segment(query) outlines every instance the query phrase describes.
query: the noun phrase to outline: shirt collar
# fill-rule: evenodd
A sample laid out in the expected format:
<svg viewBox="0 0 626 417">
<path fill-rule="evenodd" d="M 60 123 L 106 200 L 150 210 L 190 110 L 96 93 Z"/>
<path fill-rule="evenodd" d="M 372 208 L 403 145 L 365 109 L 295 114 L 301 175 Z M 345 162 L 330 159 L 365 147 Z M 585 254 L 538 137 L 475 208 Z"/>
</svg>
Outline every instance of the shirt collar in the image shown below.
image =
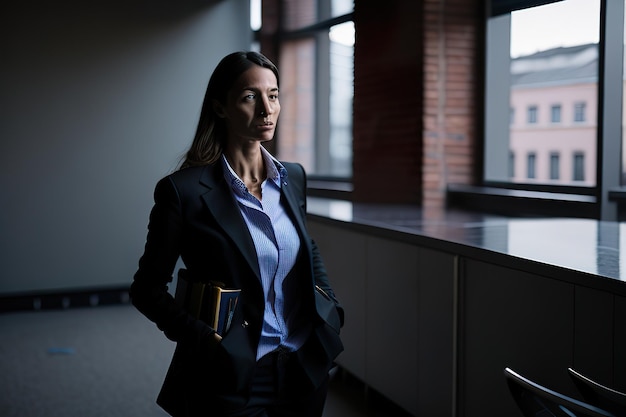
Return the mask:
<svg viewBox="0 0 626 417">
<path fill-rule="evenodd" d="M 275 158 L 261 145 L 261 150 L 266 168 L 267 172 L 267 178 L 272 180 L 277 186 L 279 188 L 281 187 L 281 183 L 286 183 L 287 175 L 287 171 L 281 163 Z"/>
<path fill-rule="evenodd" d="M 272 181 L 280 189 L 282 184 L 286 185 L 287 177 L 287 171 L 283 165 L 275 158 L 261 145 L 261 151 L 265 166 L 266 167 L 267 179 Z M 222 154 L 222 163 L 225 177 L 228 183 L 232 186 L 235 191 L 243 192 L 247 192 L 247 189 L 244 183 L 238 176 L 228 162 L 224 154 Z"/>
</svg>

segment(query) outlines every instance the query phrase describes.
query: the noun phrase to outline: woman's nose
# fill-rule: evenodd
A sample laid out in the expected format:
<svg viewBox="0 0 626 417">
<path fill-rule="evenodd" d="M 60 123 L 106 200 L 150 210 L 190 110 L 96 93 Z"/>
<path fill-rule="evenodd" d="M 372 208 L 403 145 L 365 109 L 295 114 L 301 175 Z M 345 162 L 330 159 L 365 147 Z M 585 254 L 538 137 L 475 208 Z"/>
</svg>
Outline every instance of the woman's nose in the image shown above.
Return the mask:
<svg viewBox="0 0 626 417">
<path fill-rule="evenodd" d="M 260 114 L 264 116 L 273 113 L 273 109 L 271 104 L 268 99 L 264 99 L 262 103 L 261 102 Z"/>
</svg>

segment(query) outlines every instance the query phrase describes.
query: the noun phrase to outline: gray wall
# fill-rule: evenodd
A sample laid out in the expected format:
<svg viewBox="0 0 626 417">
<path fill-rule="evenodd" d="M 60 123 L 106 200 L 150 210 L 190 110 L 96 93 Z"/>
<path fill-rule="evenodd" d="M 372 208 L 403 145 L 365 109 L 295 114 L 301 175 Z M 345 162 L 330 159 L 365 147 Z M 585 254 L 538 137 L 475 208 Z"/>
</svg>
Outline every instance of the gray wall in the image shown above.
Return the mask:
<svg viewBox="0 0 626 417">
<path fill-rule="evenodd" d="M 12 2 L 4 7 L 0 43 L 2 47 L 0 119 L 0 296 L 33 292 L 114 287 L 129 284 L 143 249 L 153 189 L 157 180 L 172 171 L 192 138 L 210 73 L 221 57 L 229 52 L 250 47 L 248 0 L 204 1 L 131 0 L 35 2 Z"/>
</svg>

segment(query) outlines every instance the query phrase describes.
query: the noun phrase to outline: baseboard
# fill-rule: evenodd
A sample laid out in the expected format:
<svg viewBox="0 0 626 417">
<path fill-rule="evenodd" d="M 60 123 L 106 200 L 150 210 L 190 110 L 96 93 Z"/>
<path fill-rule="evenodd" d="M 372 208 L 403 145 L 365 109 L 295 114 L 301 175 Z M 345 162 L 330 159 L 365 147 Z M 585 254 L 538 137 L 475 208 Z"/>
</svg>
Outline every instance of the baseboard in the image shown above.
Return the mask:
<svg viewBox="0 0 626 417">
<path fill-rule="evenodd" d="M 76 290 L 36 292 L 32 292 L 25 294 L 0 295 L 0 313 L 4 313 L 14 311 L 20 311 L 54 309 L 64 309 L 82 307 L 92 307 L 101 305 L 126 304 L 130 303 L 129 288 L 125 287 L 103 288 L 96 288 Z"/>
</svg>

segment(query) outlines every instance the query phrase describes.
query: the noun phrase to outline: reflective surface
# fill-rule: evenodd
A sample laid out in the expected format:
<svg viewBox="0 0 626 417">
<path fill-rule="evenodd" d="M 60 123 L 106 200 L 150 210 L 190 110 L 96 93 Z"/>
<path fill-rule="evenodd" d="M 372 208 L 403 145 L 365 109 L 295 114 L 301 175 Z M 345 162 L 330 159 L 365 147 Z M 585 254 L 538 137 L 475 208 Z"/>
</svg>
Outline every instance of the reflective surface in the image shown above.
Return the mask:
<svg viewBox="0 0 626 417">
<path fill-rule="evenodd" d="M 570 218 L 511 218 L 486 214 L 449 210 L 427 212 L 416 206 L 366 204 L 316 198 L 308 198 L 308 210 L 310 214 L 350 223 L 377 227 L 383 229 L 438 239 L 470 247 L 479 248 L 520 258 L 619 280 L 626 281 L 626 256 L 620 248 L 626 248 L 626 223 Z"/>
</svg>

